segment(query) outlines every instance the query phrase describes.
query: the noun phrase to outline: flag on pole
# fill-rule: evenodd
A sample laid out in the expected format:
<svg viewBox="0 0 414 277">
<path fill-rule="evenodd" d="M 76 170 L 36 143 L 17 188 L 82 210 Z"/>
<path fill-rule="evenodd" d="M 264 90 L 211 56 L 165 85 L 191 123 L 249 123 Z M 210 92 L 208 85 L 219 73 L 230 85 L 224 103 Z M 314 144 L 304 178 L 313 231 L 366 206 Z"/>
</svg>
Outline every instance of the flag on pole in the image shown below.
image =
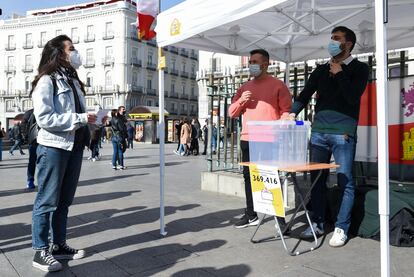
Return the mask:
<svg viewBox="0 0 414 277">
<path fill-rule="evenodd" d="M 155 37 L 156 35 L 155 31 L 151 27 L 158 13 L 159 9 L 159 0 L 137 0 L 136 7 L 137 5 L 137 25 L 138 39 L 149 40 Z"/>
</svg>

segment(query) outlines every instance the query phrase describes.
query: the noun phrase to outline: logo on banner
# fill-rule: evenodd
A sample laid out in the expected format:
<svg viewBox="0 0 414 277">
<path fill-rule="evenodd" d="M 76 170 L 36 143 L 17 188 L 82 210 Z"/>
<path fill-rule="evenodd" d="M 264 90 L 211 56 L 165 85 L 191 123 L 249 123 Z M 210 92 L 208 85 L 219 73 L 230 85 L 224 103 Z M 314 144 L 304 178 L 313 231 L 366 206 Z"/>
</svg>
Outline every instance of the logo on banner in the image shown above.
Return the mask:
<svg viewBox="0 0 414 277">
<path fill-rule="evenodd" d="M 181 24 L 178 19 L 175 18 L 172 22 L 170 28 L 170 35 L 173 36 L 180 35 L 181 31 Z"/>
<path fill-rule="evenodd" d="M 283 203 L 283 199 L 280 180 L 277 167 L 252 164 L 250 164 L 249 168 L 251 181 L 253 201 L 255 211 L 269 215 L 277 216 L 281 217 L 285 217 L 285 212 Z"/>
<path fill-rule="evenodd" d="M 401 90 L 403 101 L 402 107 L 405 108 L 406 112 L 404 115 L 407 117 L 411 116 L 414 112 L 414 82 L 410 87 L 409 89 L 405 90 L 404 88 L 402 89 Z"/>
</svg>

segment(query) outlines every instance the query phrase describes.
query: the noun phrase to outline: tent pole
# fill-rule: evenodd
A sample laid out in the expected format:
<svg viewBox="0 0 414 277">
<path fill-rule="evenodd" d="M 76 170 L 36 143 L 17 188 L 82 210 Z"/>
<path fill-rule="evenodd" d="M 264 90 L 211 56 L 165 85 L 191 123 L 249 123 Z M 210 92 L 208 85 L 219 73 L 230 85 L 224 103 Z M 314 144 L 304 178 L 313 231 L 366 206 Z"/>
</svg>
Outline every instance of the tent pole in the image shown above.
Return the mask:
<svg viewBox="0 0 414 277">
<path fill-rule="evenodd" d="M 375 0 L 375 20 L 376 42 L 376 54 L 377 68 L 376 75 L 377 79 L 376 83 L 377 89 L 377 107 L 378 149 L 378 207 L 380 219 L 380 225 L 381 271 L 381 277 L 390 277 L 390 264 L 389 241 L 389 172 L 388 139 L 388 99 L 387 56 L 386 28 L 385 11 L 384 0 Z"/>
</svg>

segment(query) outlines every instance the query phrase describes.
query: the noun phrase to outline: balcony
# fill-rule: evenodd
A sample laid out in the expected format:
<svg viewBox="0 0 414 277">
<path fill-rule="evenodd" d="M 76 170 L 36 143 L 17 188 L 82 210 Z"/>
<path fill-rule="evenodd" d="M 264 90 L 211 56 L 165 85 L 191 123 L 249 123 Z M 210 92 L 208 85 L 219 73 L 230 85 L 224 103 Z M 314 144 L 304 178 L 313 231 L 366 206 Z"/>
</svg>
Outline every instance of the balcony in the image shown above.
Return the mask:
<svg viewBox="0 0 414 277">
<path fill-rule="evenodd" d="M 196 80 L 196 76 L 197 77 L 195 73 L 191 73 L 190 76 L 191 79 Z"/>
<path fill-rule="evenodd" d="M 190 58 L 194 60 L 198 60 L 198 54 L 193 50 L 191 50 L 190 54 Z"/>
<path fill-rule="evenodd" d="M 73 44 L 78 44 L 79 42 L 79 36 L 74 36 L 76 37 L 71 38 Z"/>
<path fill-rule="evenodd" d="M 103 40 L 107 40 L 114 39 L 114 35 L 113 31 L 106 31 L 108 32 L 104 32 L 102 38 Z"/>
<path fill-rule="evenodd" d="M 16 50 L 16 44 L 14 43 L 9 43 L 5 44 L 5 50 L 7 51 L 11 51 Z"/>
<path fill-rule="evenodd" d="M 190 116 L 196 116 L 197 115 L 197 111 L 193 110 L 190 110 Z"/>
<path fill-rule="evenodd" d="M 151 39 L 152 40 L 148 40 L 147 43 L 148 45 L 156 47 L 157 45 L 155 40 Z"/>
<path fill-rule="evenodd" d="M 33 49 L 34 46 L 32 42 L 26 42 L 24 43 L 22 48 L 25 49 Z"/>
<path fill-rule="evenodd" d="M 143 93 L 143 87 L 141 86 L 136 85 L 132 85 L 131 90 L 132 88 L 132 92 L 141 93 Z"/>
<path fill-rule="evenodd" d="M 198 101 L 198 96 L 196 95 L 190 95 L 190 100 L 197 101 Z"/>
<path fill-rule="evenodd" d="M 38 48 L 43 48 L 45 46 L 46 42 L 47 41 L 39 41 L 37 45 Z"/>
<path fill-rule="evenodd" d="M 136 67 L 142 67 L 142 60 L 141 60 L 137 58 L 131 58 L 131 65 L 135 66 Z"/>
<path fill-rule="evenodd" d="M 189 73 L 185 71 L 181 71 L 180 74 L 181 77 L 188 78 L 189 77 Z"/>
<path fill-rule="evenodd" d="M 83 65 L 85 69 L 86 68 L 91 68 L 95 67 L 95 60 L 89 59 L 91 60 L 86 60 L 85 64 Z"/>
<path fill-rule="evenodd" d="M 178 48 L 173 46 L 170 46 L 169 49 L 170 52 L 173 53 L 178 54 Z"/>
<path fill-rule="evenodd" d="M 179 97 L 180 99 L 184 99 L 187 100 L 188 99 L 188 95 L 184 93 L 182 94 L 180 94 Z"/>
<path fill-rule="evenodd" d="M 174 91 L 172 91 L 169 93 L 169 97 L 172 98 L 177 98 L 178 100 L 178 93 Z"/>
<path fill-rule="evenodd" d="M 113 66 L 114 64 L 114 57 L 105 57 L 102 61 L 102 65 L 107 66 Z"/>
<path fill-rule="evenodd" d="M 93 34 L 89 34 L 84 37 L 84 42 L 86 43 L 90 42 L 94 42 L 95 40 L 95 35 Z"/>
<path fill-rule="evenodd" d="M 190 56 L 189 55 L 189 52 L 185 49 L 181 49 L 180 51 L 180 55 L 186 57 Z"/>
<path fill-rule="evenodd" d="M 150 88 L 148 88 L 146 89 L 147 95 L 151 95 L 155 96 L 156 94 L 156 89 Z"/>
<path fill-rule="evenodd" d="M 33 65 L 26 65 L 22 68 L 22 72 L 26 73 L 33 72 Z"/>
<path fill-rule="evenodd" d="M 174 69 L 170 69 L 169 73 L 172 75 L 177 76 L 179 75 L 179 71 L 173 68 Z"/>
<path fill-rule="evenodd" d="M 153 71 L 156 71 L 157 67 L 157 65 L 151 62 L 147 62 L 147 64 L 146 68 Z"/>
<path fill-rule="evenodd" d="M 177 115 L 178 113 L 177 109 L 176 108 L 173 108 L 169 109 L 169 114 L 172 115 Z"/>
<path fill-rule="evenodd" d="M 5 67 L 5 73 L 10 73 L 14 74 L 16 71 L 16 70 L 15 66 L 11 65 L 9 65 Z"/>
</svg>

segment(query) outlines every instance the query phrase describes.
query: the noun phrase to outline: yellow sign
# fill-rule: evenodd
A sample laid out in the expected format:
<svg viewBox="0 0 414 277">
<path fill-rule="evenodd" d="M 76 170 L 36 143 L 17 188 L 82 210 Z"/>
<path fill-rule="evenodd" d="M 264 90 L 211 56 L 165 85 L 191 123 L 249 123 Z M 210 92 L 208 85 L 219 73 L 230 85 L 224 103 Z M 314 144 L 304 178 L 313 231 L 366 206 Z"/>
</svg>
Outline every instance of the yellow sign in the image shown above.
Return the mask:
<svg viewBox="0 0 414 277">
<path fill-rule="evenodd" d="M 285 217 L 285 212 L 282 193 L 280 180 L 278 172 L 278 168 L 273 166 L 250 164 L 249 168 L 251 181 L 254 210 L 257 212 L 280 217 Z"/>
<path fill-rule="evenodd" d="M 175 18 L 172 22 L 170 28 L 170 35 L 173 36 L 180 35 L 181 31 L 181 24 L 178 19 Z"/>
<path fill-rule="evenodd" d="M 411 127 L 410 132 L 404 132 L 404 140 L 402 141 L 403 151 L 403 156 L 402 160 L 414 160 L 414 128 L 412 128 Z"/>
</svg>

